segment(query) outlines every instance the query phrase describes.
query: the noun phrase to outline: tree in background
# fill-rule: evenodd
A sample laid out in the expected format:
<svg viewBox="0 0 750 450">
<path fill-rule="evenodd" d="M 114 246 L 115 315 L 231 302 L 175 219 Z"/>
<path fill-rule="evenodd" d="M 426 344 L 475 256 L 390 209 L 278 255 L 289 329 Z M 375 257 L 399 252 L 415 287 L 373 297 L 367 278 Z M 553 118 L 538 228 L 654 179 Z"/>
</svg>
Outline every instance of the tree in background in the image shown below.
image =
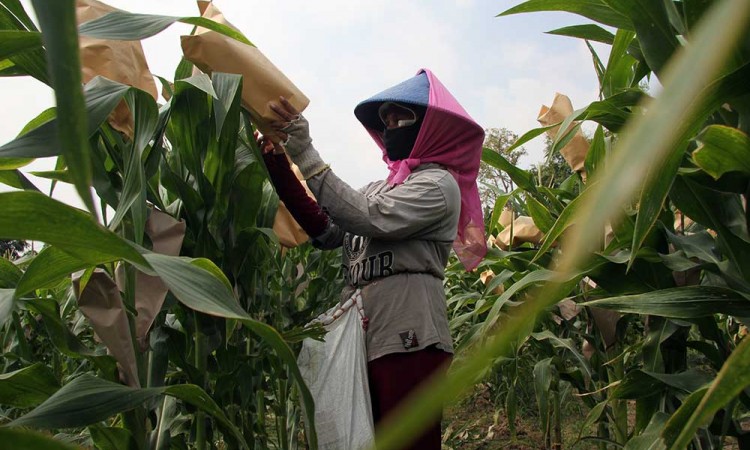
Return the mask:
<svg viewBox="0 0 750 450">
<path fill-rule="evenodd" d="M 14 260 L 19 258 L 23 253 L 29 245 L 26 241 L 18 240 L 0 240 L 0 256 L 10 260 Z"/>
<path fill-rule="evenodd" d="M 483 162 L 480 166 L 478 177 L 478 183 L 480 196 L 482 203 L 486 209 L 492 209 L 498 196 L 504 193 L 512 191 L 515 187 L 509 176 L 504 172 Z M 525 148 L 521 147 L 509 150 L 513 143 L 517 141 L 518 135 L 504 127 L 502 128 L 490 128 L 485 130 L 485 136 L 484 147 L 492 150 L 498 153 L 512 164 L 517 165 L 519 159 L 527 154 Z"/>
</svg>

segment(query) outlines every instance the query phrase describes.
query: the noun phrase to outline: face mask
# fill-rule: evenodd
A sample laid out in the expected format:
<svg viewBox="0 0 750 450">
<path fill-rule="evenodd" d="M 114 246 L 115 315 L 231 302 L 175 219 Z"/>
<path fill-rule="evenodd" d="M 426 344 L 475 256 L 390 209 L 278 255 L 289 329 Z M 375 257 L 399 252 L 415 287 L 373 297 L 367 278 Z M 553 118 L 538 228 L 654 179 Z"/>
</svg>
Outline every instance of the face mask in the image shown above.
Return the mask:
<svg viewBox="0 0 750 450">
<path fill-rule="evenodd" d="M 415 144 L 420 128 L 420 122 L 412 125 L 391 129 L 384 129 L 383 142 L 389 159 L 392 161 L 402 160 L 408 158 Z"/>
</svg>

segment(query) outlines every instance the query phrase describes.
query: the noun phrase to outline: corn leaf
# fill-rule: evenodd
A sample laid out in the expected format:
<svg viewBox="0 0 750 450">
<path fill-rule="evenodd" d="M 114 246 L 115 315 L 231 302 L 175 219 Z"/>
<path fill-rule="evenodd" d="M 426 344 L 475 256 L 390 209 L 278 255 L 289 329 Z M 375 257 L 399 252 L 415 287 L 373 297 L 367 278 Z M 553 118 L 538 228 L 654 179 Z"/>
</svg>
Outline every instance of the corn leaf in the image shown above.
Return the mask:
<svg viewBox="0 0 750 450">
<path fill-rule="evenodd" d="M 41 48 L 42 44 L 42 37 L 41 33 L 35 32 L 8 30 L 0 30 L 0 59 L 5 59 L 21 52 L 31 49 Z"/>
<path fill-rule="evenodd" d="M 481 161 L 507 173 L 510 178 L 522 189 L 528 192 L 536 192 L 536 185 L 533 177 L 530 173 L 515 166 L 497 152 L 489 148 L 483 148 Z"/>
<path fill-rule="evenodd" d="M 4 184 L 11 187 L 22 190 L 26 190 L 39 191 L 39 190 L 23 173 L 17 170 L 0 170 L 0 183 Z"/>
<path fill-rule="evenodd" d="M 461 366 L 452 370 L 445 381 L 432 385 L 413 395 L 414 405 L 382 428 L 387 431 L 376 436 L 376 444 L 380 450 L 395 448 L 408 436 L 422 429 L 432 413 L 470 386 L 492 361 L 509 350 L 511 342 L 516 341 L 534 320 L 537 314 L 569 293 L 569 277 L 575 272 L 599 241 L 591 242 L 592 237 L 598 236 L 607 221 L 612 221 L 625 203 L 642 185 L 642 175 L 649 166 L 659 165 L 674 148 L 675 131 L 686 119 L 695 117 L 703 89 L 722 69 L 734 45 L 744 33 L 750 13 L 750 3 L 743 0 L 724 0 L 715 4 L 693 36 L 694 45 L 671 61 L 662 80 L 664 88 L 656 102 L 652 103 L 646 113 L 630 123 L 625 127 L 612 160 L 597 177 L 599 184 L 578 211 L 580 225 L 564 240 L 565 249 L 557 266 L 559 274 L 539 291 L 533 301 L 524 302 L 494 335 L 490 336 L 483 347 L 467 357 Z M 541 8 L 555 2 L 539 1 L 536 5 Z M 561 2 L 583 6 L 578 2 Z"/>
<path fill-rule="evenodd" d="M 30 131 L 18 137 L 14 140 L 0 147 L 0 162 L 9 157 L 20 158 L 36 158 L 63 155 L 61 144 L 56 134 L 60 123 L 59 115 L 53 121 L 47 116 L 40 115 L 39 119 L 46 121 Z M 93 135 L 121 100 L 130 87 L 101 77 L 96 77 L 85 86 L 86 110 L 88 114 L 88 130 L 87 137 Z M 86 158 L 90 159 L 90 155 L 86 154 Z"/>
<path fill-rule="evenodd" d="M 597 25 L 591 24 L 584 25 L 581 25 L 565 27 L 546 32 L 549 34 L 572 37 L 608 44 L 612 44 L 614 40 L 614 36 L 612 33 Z"/>
<path fill-rule="evenodd" d="M 23 273 L 14 263 L 9 260 L 5 258 L 0 258 L 0 288 L 11 288 L 15 287 L 18 282 L 21 278 Z"/>
<path fill-rule="evenodd" d="M 116 260 L 124 259 L 146 265 L 148 264 L 133 246 L 99 224 L 89 214 L 36 192 L 21 191 L 17 192 L 0 193 L 0 201 L 4 209 L 0 219 L 0 237 L 8 239 L 37 240 L 53 245 L 82 261 L 93 265 Z"/>
<path fill-rule="evenodd" d="M 78 450 L 81 448 L 70 444 L 56 440 L 49 436 L 34 431 L 4 427 L 0 428 L 0 441 L 14 450 Z"/>
<path fill-rule="evenodd" d="M 199 26 L 223 34 L 247 45 L 253 45 L 244 35 L 235 29 L 226 25 L 218 23 L 203 17 L 177 17 L 157 15 L 136 14 L 123 11 L 114 11 L 104 16 L 82 24 L 80 28 L 80 34 L 101 39 L 124 40 L 141 40 L 155 35 L 177 22 Z"/>
<path fill-rule="evenodd" d="M 102 450 L 137 450 L 137 445 L 134 440 L 131 433 L 127 429 L 118 427 L 90 426 L 89 433 L 93 442 L 97 449 Z"/>
<path fill-rule="evenodd" d="M 689 286 L 661 290 L 640 294 L 606 298 L 581 303 L 585 306 L 591 306 L 614 310 L 620 312 L 683 319 L 691 319 L 709 316 L 715 314 L 724 314 L 742 317 L 750 317 L 750 300 L 730 289 L 711 286 Z"/>
<path fill-rule="evenodd" d="M 85 262 L 77 258 L 54 246 L 48 246 L 35 256 L 17 283 L 15 296 L 18 298 L 35 290 L 51 287 L 59 283 L 63 278 L 67 277 L 72 273 L 85 269 L 93 265 Z"/>
<path fill-rule="evenodd" d="M 6 323 L 10 318 L 14 308 L 15 307 L 13 299 L 13 289 L 4 288 L 0 288 L 0 328 L 4 327 Z"/>
<path fill-rule="evenodd" d="M 692 155 L 697 165 L 716 179 L 728 172 L 738 171 L 750 175 L 750 139 L 747 134 L 735 128 L 718 125 L 711 125 L 701 132 L 697 139 L 701 145 Z"/>
<path fill-rule="evenodd" d="M 0 404 L 20 408 L 28 408 L 40 404 L 56 392 L 60 387 L 58 382 L 51 369 L 42 363 L 36 363 L 18 370 L 2 374 L 0 374 Z"/>
<path fill-rule="evenodd" d="M 29 75 L 46 84 L 49 84 L 49 79 L 47 71 L 46 56 L 46 52 L 40 47 L 34 47 L 15 54 L 5 61 L 9 63 L 3 67 L 3 71 L 11 71 L 7 73 L 3 73 L 3 76 L 24 75 Z M 23 7 L 18 0 L 3 0 L 0 9 L 0 30 L 30 32 L 38 32 L 35 26 L 26 13 Z"/>
<path fill-rule="evenodd" d="M 158 274 L 179 301 L 194 310 L 207 314 L 237 320 L 269 344 L 283 362 L 287 364 L 297 384 L 309 421 L 314 415 L 313 400 L 309 390 L 306 386 L 296 363 L 296 357 L 278 332 L 267 324 L 252 319 L 242 308 L 225 282 L 212 274 L 216 269 L 209 271 L 193 263 L 189 258 L 173 257 L 147 252 L 144 256 L 156 274 Z M 202 258 L 201 265 L 214 265 L 211 261 Z M 314 432 L 310 435 L 311 442 L 316 442 Z"/>
<path fill-rule="evenodd" d="M 513 14 L 547 11 L 562 11 L 577 14 L 603 24 L 619 28 L 632 29 L 633 25 L 628 18 L 617 11 L 608 6 L 606 1 L 598 0 L 530 0 L 513 7 L 499 14 L 498 16 L 505 16 Z"/>
<path fill-rule="evenodd" d="M 68 165 L 73 183 L 84 204 L 93 215 L 97 214 L 91 193 L 92 169 L 88 139 L 87 124 L 80 66 L 79 49 L 76 21 L 75 0 L 62 0 L 51 2 L 40 0 L 32 0 L 41 27 L 48 60 L 48 67 L 56 99 L 59 142 Z"/>
<path fill-rule="evenodd" d="M 707 425 L 715 413 L 743 391 L 750 383 L 750 339 L 743 339 L 729 357 L 709 388 L 702 397 L 696 407 L 699 393 L 695 393 L 695 398 L 685 402 L 675 414 L 674 421 L 670 420 L 663 435 L 669 449 L 679 449 L 687 447 L 699 427 Z M 689 415 L 686 421 L 679 420 Z"/>
<path fill-rule="evenodd" d="M 142 162 L 144 150 L 153 137 L 158 123 L 158 110 L 155 100 L 145 91 L 130 89 L 125 97 L 133 116 L 135 125 L 133 139 L 125 154 L 124 184 L 115 215 L 109 225 L 110 229 L 115 230 L 127 213 L 131 213 L 134 240 L 136 244 L 142 245 L 145 224 L 147 217 L 147 207 L 146 200 L 147 182 Z"/>
<path fill-rule="evenodd" d="M 631 22 L 640 42 L 640 46 L 646 61 L 652 70 L 661 78 L 665 65 L 677 48 L 680 46 L 675 33 L 670 23 L 668 15 L 663 2 L 648 0 L 605 0 L 609 5 L 627 15 Z"/>
</svg>

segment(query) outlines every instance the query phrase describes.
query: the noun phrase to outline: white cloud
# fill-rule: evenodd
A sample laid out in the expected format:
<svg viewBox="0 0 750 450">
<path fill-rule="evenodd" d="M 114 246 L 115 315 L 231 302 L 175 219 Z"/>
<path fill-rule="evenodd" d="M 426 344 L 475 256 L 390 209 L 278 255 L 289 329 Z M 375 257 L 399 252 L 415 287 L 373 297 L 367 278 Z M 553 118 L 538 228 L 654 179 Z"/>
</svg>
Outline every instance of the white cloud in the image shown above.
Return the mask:
<svg viewBox="0 0 750 450">
<path fill-rule="evenodd" d="M 571 16 L 527 14 L 500 18 L 494 16 L 505 8 L 492 2 L 471 0 L 435 1 L 431 0 L 397 1 L 342 0 L 273 2 L 257 0 L 238 1 L 216 0 L 216 4 L 231 22 L 247 35 L 312 101 L 305 115 L 310 119 L 315 144 L 340 177 L 356 187 L 386 175 L 378 148 L 353 116 L 353 108 L 361 100 L 411 76 L 421 67 L 431 68 L 482 127 L 506 127 L 519 134 L 537 126 L 536 116 L 541 105 L 551 101 L 555 92 L 562 92 L 570 96 L 576 108 L 595 99 L 597 85 L 588 50 L 579 40 L 546 35 L 542 31 L 577 22 Z M 5 102 L 0 142 L 9 141 L 26 122 L 52 103 L 51 96 L 43 94 L 38 81 L 0 79 L 0 94 Z M 143 43 L 151 69 L 156 74 L 171 78 L 180 56 L 179 35 L 189 32 L 190 26 L 178 24 Z M 195 3 L 188 0 L 108 0 L 111 5 L 133 12 L 182 16 L 198 15 Z"/>
</svg>

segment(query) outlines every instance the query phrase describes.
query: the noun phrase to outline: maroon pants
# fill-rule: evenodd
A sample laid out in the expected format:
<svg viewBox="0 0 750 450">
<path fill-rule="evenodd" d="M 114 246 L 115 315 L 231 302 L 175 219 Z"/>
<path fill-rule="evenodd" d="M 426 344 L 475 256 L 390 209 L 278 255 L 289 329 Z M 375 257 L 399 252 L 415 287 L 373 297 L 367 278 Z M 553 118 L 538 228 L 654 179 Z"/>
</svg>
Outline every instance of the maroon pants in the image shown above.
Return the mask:
<svg viewBox="0 0 750 450">
<path fill-rule="evenodd" d="M 452 358 L 451 354 L 431 346 L 420 351 L 405 353 L 394 353 L 383 356 L 368 363 L 368 373 L 373 413 L 376 430 L 383 419 L 387 418 L 390 412 L 400 406 L 400 402 L 423 381 L 427 379 L 434 373 L 445 374 Z M 427 450 L 441 450 L 441 434 L 440 421 L 442 415 L 429 426 L 424 433 L 402 449 Z"/>
</svg>

